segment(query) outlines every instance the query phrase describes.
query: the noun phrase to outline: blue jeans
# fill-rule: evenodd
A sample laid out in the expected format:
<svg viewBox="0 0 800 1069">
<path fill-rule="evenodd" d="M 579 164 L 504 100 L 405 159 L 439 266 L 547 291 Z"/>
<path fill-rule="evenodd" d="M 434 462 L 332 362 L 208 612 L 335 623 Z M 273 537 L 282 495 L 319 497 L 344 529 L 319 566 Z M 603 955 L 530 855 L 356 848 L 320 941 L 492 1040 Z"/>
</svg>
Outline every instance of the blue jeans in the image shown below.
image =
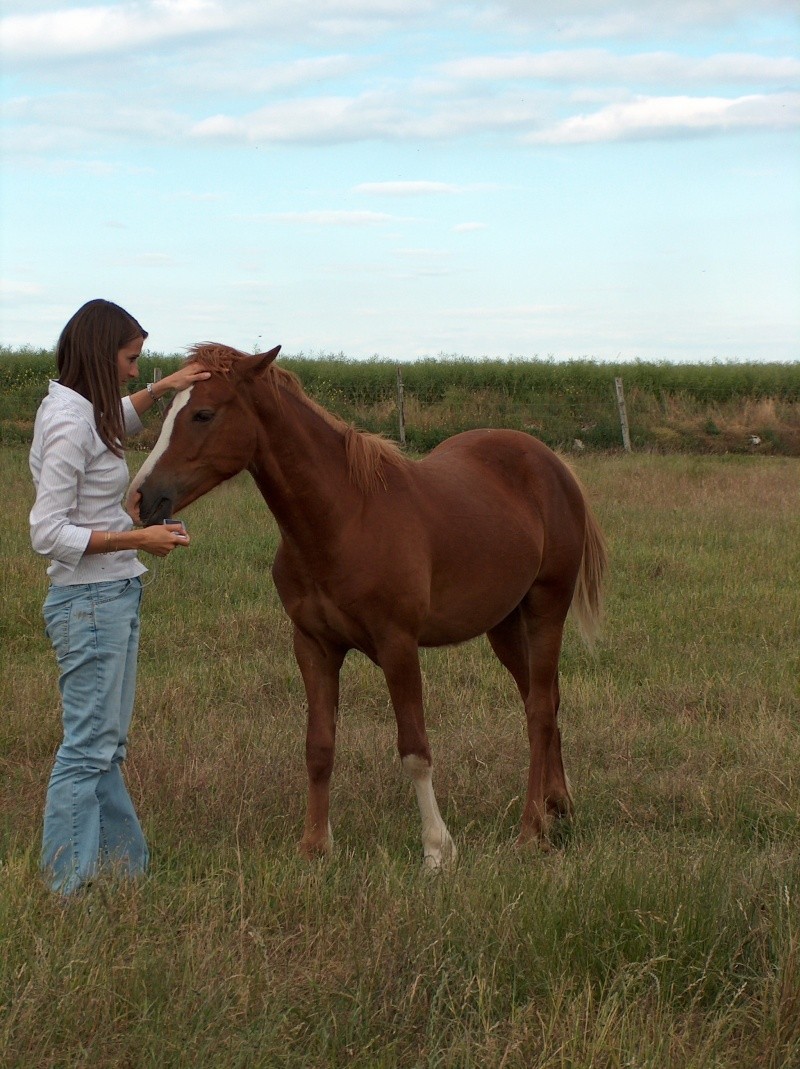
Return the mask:
<svg viewBox="0 0 800 1069">
<path fill-rule="evenodd" d="M 130 579 L 50 588 L 43 609 L 47 633 L 55 649 L 59 665 L 63 713 L 63 740 L 58 750 L 48 786 L 44 822 L 42 864 L 53 890 L 68 895 L 88 883 L 103 864 L 113 864 L 126 875 L 135 876 L 145 871 L 150 855 L 121 771 L 134 702 L 142 590 L 140 578 Z"/>
</svg>

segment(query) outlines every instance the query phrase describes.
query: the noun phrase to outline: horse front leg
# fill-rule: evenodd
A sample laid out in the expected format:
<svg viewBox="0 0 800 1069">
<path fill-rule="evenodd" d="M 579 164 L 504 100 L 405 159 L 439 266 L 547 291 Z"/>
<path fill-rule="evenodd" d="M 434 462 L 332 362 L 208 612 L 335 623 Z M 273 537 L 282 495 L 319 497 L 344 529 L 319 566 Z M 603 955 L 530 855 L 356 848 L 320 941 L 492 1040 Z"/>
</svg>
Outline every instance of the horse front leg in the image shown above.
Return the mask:
<svg viewBox="0 0 800 1069">
<path fill-rule="evenodd" d="M 298 847 L 300 854 L 308 859 L 331 853 L 333 842 L 329 816 L 330 798 L 330 782 L 334 764 L 336 723 L 339 695 L 339 674 L 344 657 L 344 651 L 324 644 L 294 627 L 294 651 L 306 691 L 308 706 L 306 741 L 306 762 L 308 778 L 308 796 L 304 832 Z"/>
<path fill-rule="evenodd" d="M 456 848 L 439 810 L 432 783 L 432 760 L 425 726 L 420 665 L 417 643 L 405 638 L 386 644 L 379 652 L 378 660 L 386 678 L 397 722 L 398 738 L 398 749 L 403 769 L 414 785 L 422 824 L 422 840 L 424 864 L 427 869 L 436 870 L 453 865 L 457 854 Z"/>
</svg>

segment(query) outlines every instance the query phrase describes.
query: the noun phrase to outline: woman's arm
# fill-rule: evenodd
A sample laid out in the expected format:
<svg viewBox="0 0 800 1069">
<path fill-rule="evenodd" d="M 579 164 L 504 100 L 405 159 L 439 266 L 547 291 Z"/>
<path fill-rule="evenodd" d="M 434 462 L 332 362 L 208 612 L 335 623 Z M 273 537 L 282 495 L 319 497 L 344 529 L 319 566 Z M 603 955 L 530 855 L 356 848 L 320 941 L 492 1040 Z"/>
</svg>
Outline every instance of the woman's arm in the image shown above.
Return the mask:
<svg viewBox="0 0 800 1069">
<path fill-rule="evenodd" d="M 138 415 L 142 415 L 151 408 L 155 401 L 171 390 L 179 391 L 186 388 L 196 382 L 210 377 L 210 373 L 202 368 L 198 363 L 192 362 L 181 368 L 176 372 L 156 382 L 150 384 L 144 389 L 130 395 L 130 399 Z"/>
<path fill-rule="evenodd" d="M 92 531 L 84 553 L 88 555 L 116 552 L 123 550 L 142 550 L 155 556 L 162 557 L 167 555 L 176 548 L 189 546 L 190 537 L 181 523 L 155 525 L 123 532 Z"/>
<path fill-rule="evenodd" d="M 70 570 L 75 569 L 84 555 L 141 549 L 156 556 L 165 556 L 175 548 L 189 546 L 189 538 L 181 524 L 156 525 L 142 529 L 116 532 L 92 530 L 76 525 L 72 519 L 75 511 L 78 485 L 85 476 L 87 460 L 95 443 L 88 422 L 63 420 L 55 423 L 44 432 L 37 449 L 36 499 L 30 514 L 31 543 L 36 554 L 56 560 Z"/>
<path fill-rule="evenodd" d="M 35 432 L 31 456 L 31 467 L 36 488 L 36 497 L 29 516 L 31 544 L 37 554 L 58 561 L 69 569 L 75 569 L 84 553 L 89 536 L 88 531 L 72 522 L 76 505 L 78 483 L 84 477 L 87 461 L 92 449 L 92 432 L 87 421 L 56 416 L 44 427 L 38 440 Z"/>
</svg>

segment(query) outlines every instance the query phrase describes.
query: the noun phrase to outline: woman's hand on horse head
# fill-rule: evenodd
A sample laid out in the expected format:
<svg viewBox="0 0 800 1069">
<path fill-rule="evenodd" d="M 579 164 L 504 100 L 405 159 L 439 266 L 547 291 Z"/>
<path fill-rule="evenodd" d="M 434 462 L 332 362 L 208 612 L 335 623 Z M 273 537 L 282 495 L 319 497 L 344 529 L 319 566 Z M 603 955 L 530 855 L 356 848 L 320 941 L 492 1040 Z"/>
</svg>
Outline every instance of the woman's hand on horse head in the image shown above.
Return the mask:
<svg viewBox="0 0 800 1069">
<path fill-rule="evenodd" d="M 210 377 L 210 373 L 197 362 L 189 362 L 177 371 L 162 380 L 162 384 L 168 385 L 172 390 L 179 391 L 185 389 L 197 382 L 206 379 Z"/>
</svg>

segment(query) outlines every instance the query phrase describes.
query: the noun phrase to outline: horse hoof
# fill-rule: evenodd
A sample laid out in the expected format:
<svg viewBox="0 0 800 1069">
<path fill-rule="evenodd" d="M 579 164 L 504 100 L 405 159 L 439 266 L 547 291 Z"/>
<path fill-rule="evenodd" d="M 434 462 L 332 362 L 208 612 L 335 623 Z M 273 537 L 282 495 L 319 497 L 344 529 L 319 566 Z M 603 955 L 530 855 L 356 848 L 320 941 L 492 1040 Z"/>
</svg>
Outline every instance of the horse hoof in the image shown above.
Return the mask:
<svg viewBox="0 0 800 1069">
<path fill-rule="evenodd" d="M 552 817 L 559 820 L 572 820 L 574 813 L 574 808 L 571 800 L 567 797 L 549 797 L 546 801 L 546 805 L 547 813 Z"/>
<path fill-rule="evenodd" d="M 297 851 L 300 857 L 307 861 L 314 861 L 320 859 L 326 859 L 331 855 L 332 851 L 330 845 L 326 843 L 312 843 L 300 842 L 297 847 Z"/>
<path fill-rule="evenodd" d="M 297 849 L 299 854 L 304 860 L 311 861 L 319 859 L 325 859 L 331 856 L 333 845 L 331 837 L 326 839 L 308 840 L 304 839 L 299 842 Z"/>
<path fill-rule="evenodd" d="M 424 854 L 423 865 L 424 870 L 428 872 L 434 873 L 449 869 L 453 867 L 457 858 L 457 851 L 454 843 L 451 837 L 447 834 L 439 849 L 431 849 Z"/>
<path fill-rule="evenodd" d="M 537 833 L 525 831 L 520 833 L 515 842 L 515 849 L 519 851 L 538 852 L 547 854 L 553 851 L 553 845 L 543 832 Z"/>
<path fill-rule="evenodd" d="M 331 856 L 333 848 L 333 836 L 330 822 L 328 822 L 326 834 L 320 835 L 316 827 L 312 827 L 311 831 L 304 834 L 297 848 L 299 855 L 306 860 L 312 861 L 318 858 Z"/>
</svg>

